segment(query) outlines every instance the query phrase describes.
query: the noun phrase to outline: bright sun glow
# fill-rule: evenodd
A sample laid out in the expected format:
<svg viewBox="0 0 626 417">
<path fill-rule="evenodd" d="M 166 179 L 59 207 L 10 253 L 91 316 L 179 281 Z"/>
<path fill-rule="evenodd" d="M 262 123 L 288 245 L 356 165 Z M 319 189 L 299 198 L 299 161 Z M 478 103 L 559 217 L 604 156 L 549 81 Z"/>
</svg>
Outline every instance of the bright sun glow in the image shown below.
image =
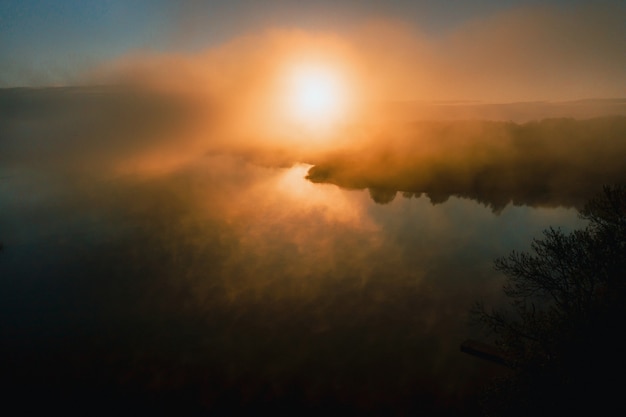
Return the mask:
<svg viewBox="0 0 626 417">
<path fill-rule="evenodd" d="M 347 98 L 345 88 L 342 82 L 340 75 L 329 68 L 319 65 L 302 65 L 292 69 L 288 79 L 288 105 L 291 118 L 296 122 L 311 128 L 325 128 L 339 121 L 345 115 Z"/>
</svg>

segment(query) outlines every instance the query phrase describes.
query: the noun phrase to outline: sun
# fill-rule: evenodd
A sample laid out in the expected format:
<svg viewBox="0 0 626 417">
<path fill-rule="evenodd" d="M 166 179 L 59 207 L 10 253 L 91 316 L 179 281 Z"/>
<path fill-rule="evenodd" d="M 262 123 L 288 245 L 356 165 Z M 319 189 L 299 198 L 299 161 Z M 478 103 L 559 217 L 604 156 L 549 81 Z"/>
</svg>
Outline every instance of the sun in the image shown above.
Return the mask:
<svg viewBox="0 0 626 417">
<path fill-rule="evenodd" d="M 323 64 L 306 63 L 292 67 L 287 76 L 287 111 L 292 121 L 308 128 L 327 128 L 342 120 L 346 113 L 348 97 L 346 85 L 339 70 Z"/>
<path fill-rule="evenodd" d="M 339 87 L 335 78 L 327 71 L 317 68 L 305 68 L 294 74 L 292 81 L 294 105 L 297 111 L 305 115 L 309 115 L 313 118 L 318 118 L 329 117 L 338 110 L 338 105 L 340 100 L 339 93 Z"/>
</svg>

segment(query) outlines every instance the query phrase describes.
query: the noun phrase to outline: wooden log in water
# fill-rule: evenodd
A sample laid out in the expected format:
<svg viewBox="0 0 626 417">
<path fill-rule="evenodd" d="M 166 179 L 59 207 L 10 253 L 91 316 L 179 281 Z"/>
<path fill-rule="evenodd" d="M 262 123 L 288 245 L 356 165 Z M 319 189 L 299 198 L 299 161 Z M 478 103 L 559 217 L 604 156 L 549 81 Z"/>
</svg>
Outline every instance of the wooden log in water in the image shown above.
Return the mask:
<svg viewBox="0 0 626 417">
<path fill-rule="evenodd" d="M 510 367 L 511 365 L 505 354 L 495 347 L 485 343 L 469 339 L 461 344 L 461 351 L 468 354 L 505 366 Z"/>
</svg>

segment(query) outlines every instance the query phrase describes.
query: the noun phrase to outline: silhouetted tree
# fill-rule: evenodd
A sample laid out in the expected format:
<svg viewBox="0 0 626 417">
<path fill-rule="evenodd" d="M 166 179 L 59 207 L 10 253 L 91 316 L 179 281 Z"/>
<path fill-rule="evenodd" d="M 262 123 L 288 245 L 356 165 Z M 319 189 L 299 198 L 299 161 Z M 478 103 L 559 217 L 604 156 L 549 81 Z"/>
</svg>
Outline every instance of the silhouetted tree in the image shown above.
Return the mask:
<svg viewBox="0 0 626 417">
<path fill-rule="evenodd" d="M 512 375 L 495 385 L 487 402 L 487 410 L 494 415 L 559 415 L 571 411 L 624 408 L 621 399 L 626 368 L 622 341 L 625 332 L 626 306 L 626 186 L 621 186 L 605 187 L 602 194 L 588 203 L 579 215 L 590 222 L 585 229 L 568 234 L 553 228 L 544 231 L 544 238 L 532 241 L 531 252 L 512 252 L 509 256 L 495 260 L 495 267 L 508 278 L 503 290 L 511 302 L 509 308 L 488 310 L 478 303 L 473 312 L 474 317 L 495 335 L 495 342 L 508 359 L 513 371 Z"/>
</svg>

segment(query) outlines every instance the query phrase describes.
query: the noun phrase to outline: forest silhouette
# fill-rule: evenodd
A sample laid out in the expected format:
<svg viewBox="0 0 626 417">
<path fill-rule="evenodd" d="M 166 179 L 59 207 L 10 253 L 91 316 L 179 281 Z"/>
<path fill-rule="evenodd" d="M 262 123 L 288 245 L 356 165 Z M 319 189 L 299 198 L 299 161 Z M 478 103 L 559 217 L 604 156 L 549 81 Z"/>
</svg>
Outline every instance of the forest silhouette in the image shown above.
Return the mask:
<svg viewBox="0 0 626 417">
<path fill-rule="evenodd" d="M 399 191 L 405 197 L 427 195 L 433 204 L 443 203 L 453 196 L 472 199 L 489 207 L 496 213 L 501 211 L 509 204 L 539 207 L 571 207 L 582 208 L 603 184 L 626 182 L 623 166 L 626 145 L 622 139 L 626 131 L 626 116 L 612 116 L 581 120 L 562 118 L 522 123 L 487 121 L 458 121 L 418 122 L 407 126 L 404 132 L 387 135 L 349 150 L 336 152 L 321 159 L 310 169 L 307 178 L 315 183 L 331 183 L 347 189 L 368 189 L 373 200 L 381 204 L 391 203 Z"/>
</svg>

